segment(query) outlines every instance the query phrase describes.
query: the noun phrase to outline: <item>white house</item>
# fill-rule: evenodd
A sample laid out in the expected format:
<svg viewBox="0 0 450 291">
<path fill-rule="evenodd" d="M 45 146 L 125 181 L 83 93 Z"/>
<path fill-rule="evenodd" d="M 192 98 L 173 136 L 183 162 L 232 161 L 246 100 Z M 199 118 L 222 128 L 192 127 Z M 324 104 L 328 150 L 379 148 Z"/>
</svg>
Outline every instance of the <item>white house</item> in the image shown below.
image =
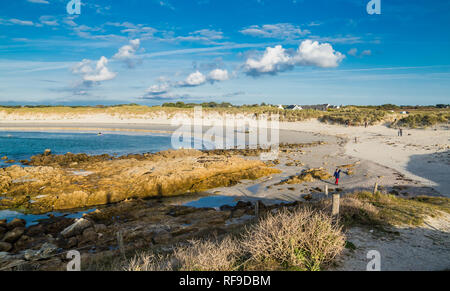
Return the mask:
<svg viewBox="0 0 450 291">
<path fill-rule="evenodd" d="M 296 105 L 291 105 L 287 107 L 287 109 L 292 110 L 302 110 L 304 109 L 300 106 Z"/>
</svg>

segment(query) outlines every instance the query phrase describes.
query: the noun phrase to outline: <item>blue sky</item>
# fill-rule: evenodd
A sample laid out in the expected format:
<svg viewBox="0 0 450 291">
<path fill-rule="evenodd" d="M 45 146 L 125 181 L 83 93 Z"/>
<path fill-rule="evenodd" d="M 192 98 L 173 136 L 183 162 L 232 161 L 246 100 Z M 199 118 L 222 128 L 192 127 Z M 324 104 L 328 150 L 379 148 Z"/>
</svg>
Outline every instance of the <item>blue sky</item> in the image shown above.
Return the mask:
<svg viewBox="0 0 450 291">
<path fill-rule="evenodd" d="M 275 104 L 383 104 L 388 103 L 417 105 L 450 103 L 450 2 L 434 0 L 381 0 L 381 15 L 368 15 L 366 7 L 369 0 L 129 0 L 82 0 L 81 15 L 69 15 L 66 9 L 69 0 L 15 0 L 2 2 L 0 12 L 0 104 L 111 104 L 132 102 L 151 105 L 177 101 L 192 102 L 226 101 L 236 104 L 270 103 Z"/>
</svg>

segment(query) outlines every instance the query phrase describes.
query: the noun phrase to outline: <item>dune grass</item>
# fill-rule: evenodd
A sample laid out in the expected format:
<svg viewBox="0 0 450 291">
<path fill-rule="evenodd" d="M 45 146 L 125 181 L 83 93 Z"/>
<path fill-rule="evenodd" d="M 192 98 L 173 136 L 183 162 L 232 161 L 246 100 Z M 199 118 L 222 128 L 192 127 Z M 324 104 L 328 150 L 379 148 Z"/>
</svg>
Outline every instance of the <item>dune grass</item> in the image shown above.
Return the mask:
<svg viewBox="0 0 450 291">
<path fill-rule="evenodd" d="M 203 113 L 234 114 L 244 114 L 250 116 L 257 117 L 264 115 L 278 114 L 281 122 L 295 122 L 316 119 L 326 123 L 341 124 L 347 124 L 351 126 L 363 126 L 367 122 L 368 125 L 374 125 L 382 123 L 390 123 L 396 119 L 398 120 L 394 125 L 406 127 L 426 127 L 443 123 L 448 123 L 450 119 L 450 109 L 440 108 L 431 108 L 407 109 L 412 113 L 405 117 L 398 113 L 403 109 L 389 110 L 389 107 L 379 107 L 369 106 L 365 107 L 357 106 L 346 106 L 339 109 L 330 109 L 327 111 L 322 111 L 309 109 L 303 110 L 281 110 L 273 106 L 263 105 L 223 106 L 220 104 L 214 104 L 218 106 L 210 106 L 208 103 L 203 104 Z M 9 115 L 22 116 L 26 117 L 30 115 L 50 115 L 65 118 L 72 118 L 85 115 L 107 115 L 120 118 L 129 118 L 144 119 L 164 115 L 169 118 L 178 113 L 192 115 L 194 104 L 181 106 L 144 106 L 136 104 L 123 104 L 125 105 L 104 106 L 0 106 L 0 115 Z"/>
<path fill-rule="evenodd" d="M 450 113 L 447 109 L 447 111 L 436 112 L 432 112 L 414 113 L 407 116 L 399 120 L 397 124 L 398 126 L 412 128 L 420 128 L 425 127 L 423 128 L 434 126 L 440 124 L 446 124 L 450 122 Z"/>
</svg>

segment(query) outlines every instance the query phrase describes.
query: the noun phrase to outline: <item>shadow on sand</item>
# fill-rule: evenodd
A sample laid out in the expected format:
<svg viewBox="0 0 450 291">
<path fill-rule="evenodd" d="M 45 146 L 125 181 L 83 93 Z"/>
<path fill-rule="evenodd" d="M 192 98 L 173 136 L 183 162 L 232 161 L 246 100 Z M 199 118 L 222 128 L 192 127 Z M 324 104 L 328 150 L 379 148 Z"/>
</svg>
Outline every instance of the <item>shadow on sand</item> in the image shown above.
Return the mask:
<svg viewBox="0 0 450 291">
<path fill-rule="evenodd" d="M 410 161 L 408 162 L 406 170 L 410 172 L 415 175 L 420 176 L 437 184 L 433 188 L 440 192 L 440 194 L 450 198 L 450 151 L 443 152 L 421 155 L 415 155 L 411 156 Z"/>
</svg>

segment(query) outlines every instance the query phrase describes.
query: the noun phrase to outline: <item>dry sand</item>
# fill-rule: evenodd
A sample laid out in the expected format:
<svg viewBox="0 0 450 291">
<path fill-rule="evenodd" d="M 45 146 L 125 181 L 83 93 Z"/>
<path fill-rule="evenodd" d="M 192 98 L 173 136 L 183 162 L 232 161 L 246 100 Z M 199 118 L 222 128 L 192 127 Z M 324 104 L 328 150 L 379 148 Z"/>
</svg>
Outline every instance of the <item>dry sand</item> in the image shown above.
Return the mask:
<svg viewBox="0 0 450 291">
<path fill-rule="evenodd" d="M 450 197 L 450 131 L 441 129 L 437 130 L 427 129 L 418 129 L 404 130 L 403 137 L 397 137 L 397 129 L 392 129 L 382 125 L 372 126 L 368 128 L 360 127 L 349 127 L 323 124 L 317 121 L 309 121 L 298 123 L 288 123 L 282 124 L 281 128 L 289 129 L 298 131 L 311 132 L 339 136 L 346 139 L 348 142 L 345 148 L 345 153 L 350 156 L 366 160 L 394 169 L 405 176 L 406 178 L 418 181 L 425 186 L 432 187 L 445 196 Z"/>
</svg>

